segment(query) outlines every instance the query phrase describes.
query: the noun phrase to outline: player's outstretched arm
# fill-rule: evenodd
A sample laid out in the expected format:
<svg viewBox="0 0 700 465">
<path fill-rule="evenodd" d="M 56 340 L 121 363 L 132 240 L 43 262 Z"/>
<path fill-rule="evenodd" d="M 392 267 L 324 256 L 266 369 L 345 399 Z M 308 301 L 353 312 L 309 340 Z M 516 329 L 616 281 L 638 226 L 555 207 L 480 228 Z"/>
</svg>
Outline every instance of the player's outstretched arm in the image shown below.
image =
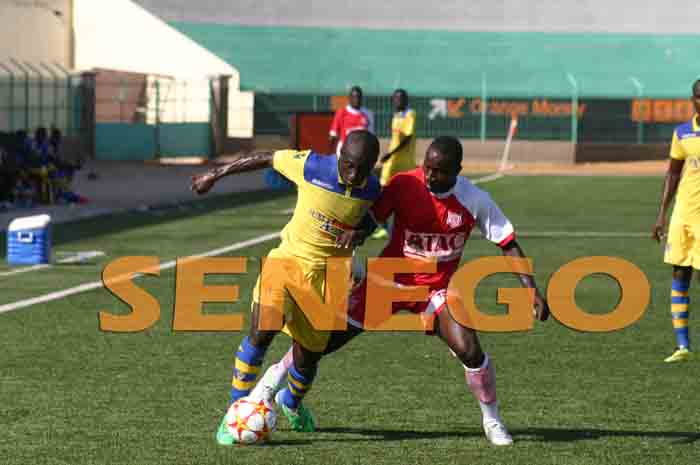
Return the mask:
<svg viewBox="0 0 700 465">
<path fill-rule="evenodd" d="M 201 195 L 209 191 L 219 179 L 232 174 L 247 172 L 271 167 L 274 154 L 269 151 L 259 151 L 250 153 L 242 156 L 230 163 L 218 166 L 198 175 L 192 176 L 191 181 L 191 190 Z"/>
<path fill-rule="evenodd" d="M 398 137 L 400 137 L 400 141 L 396 148 L 381 157 L 380 161 L 383 163 L 389 160 L 394 154 L 402 149 L 410 143 L 414 136 L 412 135 L 403 135 L 403 134 Z"/>
<path fill-rule="evenodd" d="M 523 287 L 535 289 L 535 296 L 534 307 L 535 317 L 542 322 L 548 319 L 550 311 L 545 298 L 541 294 L 537 286 L 533 276 L 526 274 L 516 273 Z M 527 258 L 516 240 L 513 240 L 502 248 L 502 255 L 517 258 Z"/>
<path fill-rule="evenodd" d="M 664 183 L 663 191 L 655 224 L 652 231 L 652 238 L 658 242 L 663 239 L 665 232 L 665 228 L 668 209 L 676 193 L 681 177 L 682 170 L 684 165 L 684 160 L 675 159 L 671 158 Z"/>
</svg>

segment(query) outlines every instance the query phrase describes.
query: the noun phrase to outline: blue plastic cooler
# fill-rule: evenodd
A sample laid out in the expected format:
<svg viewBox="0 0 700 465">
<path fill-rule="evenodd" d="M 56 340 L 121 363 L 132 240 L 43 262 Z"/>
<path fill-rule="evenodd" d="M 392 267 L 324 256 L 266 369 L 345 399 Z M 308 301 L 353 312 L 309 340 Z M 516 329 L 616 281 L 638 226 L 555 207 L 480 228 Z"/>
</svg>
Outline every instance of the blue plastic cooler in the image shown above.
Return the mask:
<svg viewBox="0 0 700 465">
<path fill-rule="evenodd" d="M 10 223 L 7 234 L 7 261 L 9 265 L 27 265 L 48 264 L 51 257 L 51 234 L 50 225 L 51 219 L 49 215 L 38 215 L 30 217 L 18 218 Z"/>
</svg>

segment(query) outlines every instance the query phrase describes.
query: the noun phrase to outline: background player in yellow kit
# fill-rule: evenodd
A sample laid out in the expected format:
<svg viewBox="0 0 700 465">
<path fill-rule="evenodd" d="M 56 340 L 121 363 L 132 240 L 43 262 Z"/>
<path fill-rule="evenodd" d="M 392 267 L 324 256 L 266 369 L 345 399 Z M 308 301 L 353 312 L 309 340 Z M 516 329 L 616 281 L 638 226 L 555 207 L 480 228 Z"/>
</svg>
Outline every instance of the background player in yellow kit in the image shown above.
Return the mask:
<svg viewBox="0 0 700 465">
<path fill-rule="evenodd" d="M 415 154 L 416 146 L 416 112 L 408 107 L 408 95 L 404 89 L 396 89 L 392 96 L 392 104 L 394 111 L 392 122 L 392 136 L 388 152 L 379 159 L 382 164 L 380 182 L 382 187 L 387 185 L 389 181 L 395 174 L 416 168 Z M 388 238 L 386 229 L 379 227 L 372 237 L 376 239 Z"/>
<path fill-rule="evenodd" d="M 352 253 L 351 243 L 355 228 L 365 217 L 369 208 L 380 194 L 379 180 L 371 173 L 379 153 L 379 143 L 376 137 L 367 131 L 355 131 L 349 135 L 339 155 L 320 155 L 310 151 L 297 151 L 257 152 L 193 178 L 191 189 L 200 194 L 205 193 L 222 177 L 232 174 L 271 167 L 294 183 L 298 189 L 298 198 L 293 217 L 281 233 L 281 245 L 269 252 L 268 258 L 293 260 L 302 280 L 310 285 L 321 299 L 325 297 L 327 259 L 333 257 L 349 257 Z M 280 289 L 277 301 L 285 317 L 284 331 L 294 339 L 294 362 L 289 371 L 289 384 L 284 399 L 278 399 L 278 404 L 297 430 L 314 430 L 313 419 L 300 402 L 309 389 L 316 373 L 317 363 L 326 347 L 331 332 L 315 330 L 304 313 L 285 289 Z M 261 312 L 260 298 L 261 280 L 259 276 L 253 298 L 250 333 L 241 343 L 236 354 L 231 393 L 231 403 L 248 395 L 255 385 L 267 349 L 278 331 L 260 330 Z M 231 445 L 234 439 L 227 429 L 224 417 L 217 432 L 217 442 L 222 445 Z"/>
<path fill-rule="evenodd" d="M 677 192 L 677 196 L 668 231 L 664 261 L 674 266 L 671 295 L 671 309 L 673 326 L 677 342 L 677 348 L 672 355 L 664 360 L 669 363 L 689 360 L 691 357 L 688 326 L 689 298 L 688 294 L 693 268 L 700 270 L 700 80 L 696 80 L 692 87 L 692 99 L 696 112 L 692 120 L 675 128 L 671 145 L 669 166 L 665 181 L 657 219 L 652 234 L 654 239 L 660 242 L 663 237 L 668 209 Z"/>
</svg>

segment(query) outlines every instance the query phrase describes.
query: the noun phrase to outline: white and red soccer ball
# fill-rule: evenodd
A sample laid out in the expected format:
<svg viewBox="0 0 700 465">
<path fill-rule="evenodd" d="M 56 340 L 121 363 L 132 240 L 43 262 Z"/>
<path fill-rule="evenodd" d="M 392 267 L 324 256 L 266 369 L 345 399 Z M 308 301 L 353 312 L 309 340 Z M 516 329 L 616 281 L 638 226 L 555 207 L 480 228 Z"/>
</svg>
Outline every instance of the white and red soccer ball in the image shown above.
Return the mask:
<svg viewBox="0 0 700 465">
<path fill-rule="evenodd" d="M 243 397 L 232 404 L 227 413 L 225 418 L 229 433 L 233 436 L 236 442 L 242 444 L 254 444 L 264 442 L 270 438 L 272 432 L 275 430 L 277 417 L 273 407 L 267 400 L 257 400 L 247 397 Z"/>
</svg>

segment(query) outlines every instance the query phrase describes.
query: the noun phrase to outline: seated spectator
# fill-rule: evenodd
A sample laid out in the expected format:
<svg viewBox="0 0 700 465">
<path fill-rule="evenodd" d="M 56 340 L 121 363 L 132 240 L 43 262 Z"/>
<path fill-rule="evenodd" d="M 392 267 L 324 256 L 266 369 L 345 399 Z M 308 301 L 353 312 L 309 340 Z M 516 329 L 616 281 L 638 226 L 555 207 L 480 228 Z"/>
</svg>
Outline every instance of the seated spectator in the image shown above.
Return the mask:
<svg viewBox="0 0 700 465">
<path fill-rule="evenodd" d="M 72 192 L 72 182 L 75 172 L 81 169 L 83 165 L 79 162 L 75 163 L 68 161 L 63 157 L 62 146 L 62 132 L 57 128 L 52 126 L 49 142 L 49 158 L 51 163 L 55 169 L 50 174 L 53 184 L 55 198 L 60 201 L 84 203 L 88 200 Z"/>
<path fill-rule="evenodd" d="M 39 127 L 35 132 L 34 139 L 30 141 L 30 146 L 29 155 L 25 162 L 30 181 L 33 183 L 40 196 L 40 200 L 44 203 L 53 203 L 53 188 L 51 180 L 52 173 L 55 169 L 50 159 L 50 147 L 48 139 L 48 133 L 46 127 Z"/>
</svg>

